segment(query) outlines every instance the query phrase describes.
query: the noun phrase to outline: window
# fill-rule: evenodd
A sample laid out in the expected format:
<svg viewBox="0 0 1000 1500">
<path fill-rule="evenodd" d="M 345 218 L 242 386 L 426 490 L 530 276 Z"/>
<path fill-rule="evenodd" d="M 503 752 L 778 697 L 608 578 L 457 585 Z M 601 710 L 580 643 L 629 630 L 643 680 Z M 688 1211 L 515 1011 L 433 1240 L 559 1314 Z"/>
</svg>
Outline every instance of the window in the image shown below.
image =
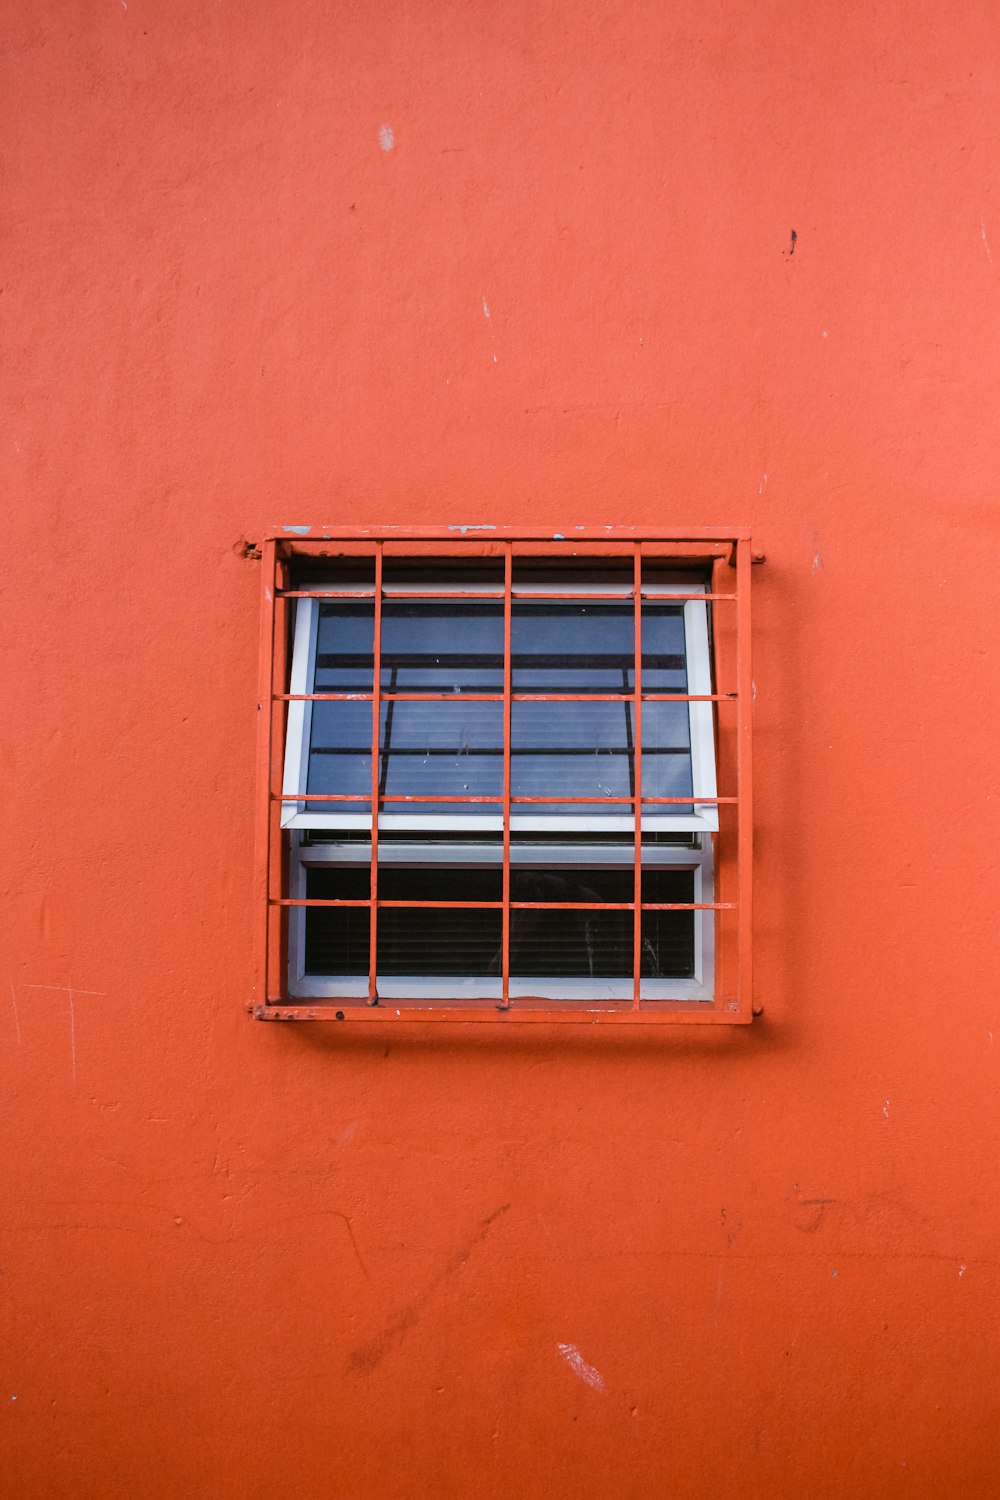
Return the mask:
<svg viewBox="0 0 1000 1500">
<path fill-rule="evenodd" d="M 749 1012 L 749 802 L 748 661 L 744 640 L 749 555 L 745 538 L 638 542 L 603 533 L 566 542 L 519 537 L 275 538 L 266 544 L 262 665 L 261 936 L 262 1016 L 349 1019 L 747 1019 Z M 719 790 L 722 772 L 734 778 L 734 790 Z"/>
</svg>

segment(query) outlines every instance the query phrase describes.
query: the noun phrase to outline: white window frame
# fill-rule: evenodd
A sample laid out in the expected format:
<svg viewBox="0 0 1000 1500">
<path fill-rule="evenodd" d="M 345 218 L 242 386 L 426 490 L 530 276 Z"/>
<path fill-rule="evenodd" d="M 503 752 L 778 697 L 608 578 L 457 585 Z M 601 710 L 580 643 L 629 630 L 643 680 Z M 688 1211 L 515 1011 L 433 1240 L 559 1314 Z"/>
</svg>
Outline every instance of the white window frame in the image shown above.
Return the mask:
<svg viewBox="0 0 1000 1500">
<path fill-rule="evenodd" d="M 316 812 L 306 809 L 306 799 L 290 800 L 290 794 L 307 790 L 313 704 L 302 696 L 314 693 L 320 599 L 297 599 L 290 686 L 287 722 L 280 825 L 285 829 L 371 830 L 372 814 L 347 811 Z M 688 702 L 692 777 L 693 812 L 643 811 L 641 819 L 642 832 L 696 832 L 705 835 L 718 830 L 718 807 L 713 801 L 699 802 L 699 798 L 715 799 L 717 791 L 713 705 L 710 701 Z M 557 814 L 516 810 L 511 813 L 512 832 L 579 832 L 634 833 L 634 814 Z M 705 697 L 713 692 L 707 604 L 688 598 L 683 607 L 688 694 Z M 501 814 L 463 813 L 399 813 L 382 811 L 379 815 L 379 832 L 416 832 L 444 826 L 456 832 L 503 832 Z M 643 601 L 705 591 L 704 581 L 679 575 L 669 582 L 644 586 Z M 348 591 L 342 584 L 329 586 L 340 598 L 349 591 L 361 599 L 372 596 L 372 590 L 360 584 Z M 384 595 L 418 594 L 424 585 L 386 585 Z M 518 588 L 514 598 L 530 596 L 531 586 Z M 608 587 L 595 584 L 592 591 L 608 593 Z M 579 582 L 572 583 L 573 592 L 583 591 Z M 551 582 L 543 586 L 552 593 Z M 623 598 L 630 592 L 622 586 Z"/>
<path fill-rule="evenodd" d="M 307 791 L 313 703 L 304 697 L 314 692 L 320 599 L 296 600 L 280 824 L 289 833 L 289 897 L 305 900 L 309 868 L 336 863 L 370 869 L 371 844 L 346 840 L 309 844 L 307 831 L 369 831 L 372 825 L 371 813 L 306 811 L 306 801 L 288 794 Z M 643 848 L 643 866 L 691 870 L 694 875 L 693 903 L 714 901 L 713 834 L 718 828 L 718 805 L 694 801 L 717 796 L 713 703 L 688 702 L 694 812 L 645 811 L 642 815 L 642 832 L 697 834 L 695 845 L 651 844 Z M 581 869 L 600 866 L 634 870 L 633 814 L 550 814 L 516 810 L 511 813 L 512 833 L 552 833 L 554 842 L 510 847 L 511 863 L 543 868 L 566 865 Z M 379 813 L 379 863 L 418 868 L 432 862 L 458 868 L 502 862 L 500 841 L 455 843 L 445 841 L 396 843 L 382 834 L 433 832 L 502 834 L 502 815 L 474 813 L 392 813 Z M 694 977 L 640 980 L 640 999 L 708 1003 L 714 999 L 715 927 L 713 911 L 694 910 Z M 367 998 L 368 976 L 305 973 L 307 907 L 288 908 L 288 987 L 292 998 Z M 501 977 L 377 976 L 378 994 L 386 1000 L 494 1000 L 502 997 Z M 633 998 L 633 978 L 539 977 L 510 977 L 510 998 L 626 1002 Z M 683 605 L 687 693 L 706 697 L 714 692 L 707 604 L 688 598 Z M 675 572 L 670 581 L 644 584 L 643 601 L 707 592 L 703 578 Z M 371 586 L 315 585 L 316 590 L 371 599 Z M 384 596 L 420 594 L 431 582 L 386 584 Z M 617 592 L 608 583 L 585 584 L 576 578 L 566 583 L 567 591 Z M 603 837 L 591 844 L 556 842 L 560 833 L 592 833 Z M 555 592 L 551 581 L 517 586 L 514 599 L 539 591 Z M 462 593 L 493 592 L 463 581 Z M 622 584 L 623 598 L 632 591 Z"/>
<path fill-rule="evenodd" d="M 306 975 L 305 970 L 307 907 L 295 906 L 288 908 L 288 979 L 290 996 L 297 998 L 362 998 L 368 996 L 368 975 Z M 709 1002 L 714 998 L 715 928 L 712 911 L 694 910 L 694 975 L 689 978 L 640 979 L 640 999 Z M 395 977 L 378 975 L 378 994 L 383 999 L 498 999 L 503 996 L 500 977 L 417 976 Z M 634 870 L 634 850 L 623 841 L 590 845 L 536 844 L 510 850 L 511 864 L 545 868 L 562 864 L 582 869 L 600 866 Z M 509 993 L 512 998 L 543 996 L 549 1000 L 630 1001 L 633 995 L 633 978 L 545 977 L 510 977 Z M 477 844 L 397 844 L 379 841 L 379 863 L 418 868 L 432 862 L 459 868 L 501 863 L 501 851 L 496 842 Z M 334 864 L 370 869 L 371 844 L 349 842 L 304 844 L 301 831 L 291 833 L 289 894 L 292 899 L 305 900 L 309 868 Z M 713 849 L 710 835 L 701 835 L 699 847 L 652 845 L 644 850 L 643 868 L 669 868 L 694 872 L 693 903 L 714 902 Z"/>
</svg>

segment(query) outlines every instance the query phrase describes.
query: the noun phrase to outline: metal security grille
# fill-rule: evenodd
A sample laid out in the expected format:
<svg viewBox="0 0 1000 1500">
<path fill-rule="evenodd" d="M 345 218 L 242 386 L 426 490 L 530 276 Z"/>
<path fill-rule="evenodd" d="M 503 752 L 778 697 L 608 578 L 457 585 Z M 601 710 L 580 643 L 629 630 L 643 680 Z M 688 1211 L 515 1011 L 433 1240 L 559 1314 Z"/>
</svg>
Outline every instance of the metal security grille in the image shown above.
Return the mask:
<svg viewBox="0 0 1000 1500">
<path fill-rule="evenodd" d="M 297 528 L 270 535 L 262 543 L 257 825 L 256 1014 L 260 1019 L 601 1023 L 748 1022 L 751 1018 L 752 785 L 750 627 L 750 540 L 745 533 L 706 532 L 641 539 L 626 531 L 579 529 L 570 540 L 473 527 L 460 539 L 454 529 L 343 533 Z M 503 654 L 498 683 L 460 694 L 461 703 L 494 704 L 502 719 L 500 792 L 393 791 L 389 778 L 395 705 L 457 701 L 453 685 L 432 682 L 417 691 L 400 691 L 392 651 L 382 646 L 398 598 L 386 593 L 383 570 L 404 561 L 451 563 L 492 558 L 502 566 L 502 583 L 468 592 L 460 582 L 407 589 L 407 607 L 486 606 L 502 610 Z M 512 790 L 512 766 L 520 753 L 511 726 L 520 704 L 621 704 L 628 782 L 601 796 L 536 795 Z M 529 900 L 511 860 L 512 817 L 552 811 L 628 815 L 632 830 L 631 876 L 613 901 Z M 547 600 L 591 605 L 604 599 L 631 611 L 635 653 L 624 668 L 617 655 L 607 663 L 621 673 L 620 691 L 522 691 L 511 646 L 514 609 L 542 607 Z M 511 993 L 512 933 L 523 913 L 576 919 L 589 908 L 631 925 L 631 1000 L 560 999 Z M 399 896 L 379 857 L 380 824 L 398 812 L 500 812 L 499 890 L 483 901 L 429 879 L 418 898 Z M 465 921 L 471 932 L 498 929 L 499 999 L 475 1002 L 386 999 L 378 994 L 378 976 L 399 959 L 409 924 L 423 912 L 444 935 L 452 912 L 457 943 Z M 663 691 L 643 650 L 644 607 L 657 597 L 648 579 L 666 566 L 708 569 L 709 586 L 695 593 L 671 592 L 670 605 L 697 599 L 711 611 L 715 676 L 710 693 Z M 370 716 L 370 783 L 362 790 L 325 792 L 279 784 L 289 704 L 351 704 Z M 326 897 L 322 880 L 311 881 L 307 896 L 288 895 L 288 848 L 280 811 L 290 803 L 361 813 L 370 824 L 370 861 L 360 890 L 355 881 Z M 716 794 L 657 795 L 644 784 L 643 711 L 647 704 L 712 704 L 719 778 Z M 288 692 L 288 666 L 295 600 L 357 605 L 360 597 L 373 618 L 372 654 L 341 654 L 340 668 L 371 671 L 366 683 L 307 693 Z M 353 910 L 350 968 L 367 970 L 367 998 L 288 999 L 285 963 L 290 908 L 306 907 L 315 931 L 323 909 Z M 715 999 L 696 1003 L 643 997 L 651 922 L 670 923 L 669 913 L 704 913 L 715 925 Z M 716 877 L 713 901 L 650 899 L 678 893 L 652 880 L 643 856 L 664 816 L 710 806 L 717 810 Z M 516 568 L 528 560 L 628 569 L 628 585 L 611 592 L 518 590 Z M 372 581 L 362 589 L 312 585 L 322 567 L 364 561 Z M 379 931 L 386 949 L 380 966 Z"/>
</svg>

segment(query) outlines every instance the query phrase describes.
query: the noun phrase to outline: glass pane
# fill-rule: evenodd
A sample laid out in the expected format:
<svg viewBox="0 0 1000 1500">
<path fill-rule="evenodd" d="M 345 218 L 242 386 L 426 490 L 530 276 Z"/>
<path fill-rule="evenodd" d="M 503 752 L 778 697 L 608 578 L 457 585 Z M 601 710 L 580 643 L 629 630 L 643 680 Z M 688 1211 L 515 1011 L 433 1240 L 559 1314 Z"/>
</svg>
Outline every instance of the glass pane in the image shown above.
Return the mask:
<svg viewBox="0 0 1000 1500">
<path fill-rule="evenodd" d="M 429 602 L 425 603 L 385 600 L 382 613 L 381 654 L 381 686 L 383 691 L 443 693 L 482 692 L 503 692 L 503 606 Z"/>
<path fill-rule="evenodd" d="M 632 793 L 632 724 L 631 705 L 620 703 L 517 702 L 512 705 L 512 743 L 511 780 L 512 796 L 629 797 Z M 523 807 L 518 811 L 538 813 L 574 813 L 585 816 L 607 814 L 630 815 L 631 809 L 627 802 L 605 806 L 558 804 Z"/>
<path fill-rule="evenodd" d="M 372 691 L 373 675 L 374 610 L 372 601 L 320 603 L 319 610 L 315 683 L 315 692 Z"/>
<path fill-rule="evenodd" d="M 641 916 L 641 975 L 648 978 L 693 977 L 695 950 L 695 913 L 690 911 L 670 912 L 646 912 Z M 644 902 L 693 902 L 695 898 L 694 872 L 687 870 L 656 869 L 645 868 L 642 878 L 642 897 Z"/>
<path fill-rule="evenodd" d="M 644 603 L 642 607 L 642 692 L 687 692 L 686 650 L 683 606 Z"/>
<path fill-rule="evenodd" d="M 347 702 L 313 702 L 307 788 L 308 792 L 368 794 L 365 801 L 343 802 L 310 801 L 305 805 L 310 812 L 364 814 L 370 813 L 371 778 L 372 706 L 370 702 Z M 343 691 L 343 686 L 323 688 L 317 685 L 317 691 Z"/>
<path fill-rule="evenodd" d="M 630 797 L 634 792 L 634 712 L 629 704 L 584 702 L 516 703 L 512 706 L 512 793 L 516 796 Z M 383 794 L 501 796 L 503 770 L 501 704 L 445 702 L 382 704 L 380 785 Z M 633 684 L 634 611 L 631 603 L 514 601 L 512 623 L 512 681 L 515 692 L 590 694 L 631 691 Z M 455 695 L 503 690 L 501 605 L 387 599 L 384 605 L 382 686 L 385 691 L 438 692 Z M 364 794 L 371 789 L 370 706 L 364 702 L 313 704 L 307 792 Z M 319 603 L 315 691 L 371 692 L 374 619 L 371 601 Z M 645 703 L 643 711 L 643 794 L 647 797 L 686 796 L 693 792 L 688 705 Z M 683 609 L 679 605 L 643 604 L 643 686 L 646 691 L 687 692 Z M 387 804 L 385 812 L 435 815 L 500 812 L 500 803 L 480 804 Z M 627 802 L 607 805 L 565 803 L 522 805 L 521 812 L 587 815 L 630 814 Z M 352 803 L 307 803 L 310 812 L 369 813 L 369 800 Z M 690 803 L 661 806 L 659 816 L 690 812 Z"/>
<path fill-rule="evenodd" d="M 515 600 L 512 605 L 511 639 L 513 692 L 532 693 L 618 693 L 630 691 L 634 664 L 634 611 L 631 604 L 532 602 Z"/>
<path fill-rule="evenodd" d="M 633 920 L 632 911 L 552 910 L 512 910 L 510 970 L 512 977 L 549 976 L 621 977 L 632 974 Z M 633 878 L 631 870 L 562 868 L 551 870 L 515 866 L 511 872 L 511 900 L 560 903 L 631 902 L 633 895 Z"/>
<path fill-rule="evenodd" d="M 560 904 L 632 901 L 633 877 L 631 869 L 514 868 L 511 873 L 511 900 L 553 903 L 553 909 L 514 910 L 511 914 L 511 973 L 513 977 L 627 977 L 632 974 L 633 916 L 631 911 L 562 910 Z M 470 908 L 378 908 L 378 974 L 388 977 L 431 975 L 495 977 L 501 973 L 501 911 Z M 369 967 L 369 911 L 366 907 L 306 908 L 306 974 L 366 975 Z M 419 868 L 379 868 L 380 899 L 493 901 L 501 899 L 501 870 L 425 865 Z M 641 973 L 646 979 L 694 976 L 694 912 L 643 912 Z M 307 870 L 307 896 L 311 899 L 368 899 L 368 867 L 326 866 Z M 694 900 L 694 874 L 686 870 L 646 869 L 643 875 L 643 901 L 689 902 Z"/>
<path fill-rule="evenodd" d="M 503 785 L 503 758 L 502 749 L 503 709 L 501 703 L 457 702 L 398 702 L 381 705 L 381 791 L 385 794 L 501 796 Z M 385 813 L 458 814 L 500 813 L 502 804 L 413 804 L 385 803 Z"/>
<path fill-rule="evenodd" d="M 499 976 L 502 920 L 500 909 L 379 907 L 377 971 L 380 977 L 430 976 L 473 977 Z M 306 974 L 367 975 L 369 968 L 369 912 L 367 908 L 306 908 Z M 382 867 L 379 872 L 379 899 L 500 901 L 502 886 L 499 865 L 490 871 L 442 866 L 424 866 L 417 869 Z M 356 867 L 320 867 L 307 870 L 307 894 L 310 899 L 368 899 L 369 869 Z"/>
<path fill-rule="evenodd" d="M 626 977 L 633 974 L 634 915 L 631 910 L 534 910 L 511 912 L 511 974 L 518 977 L 543 976 Z M 514 869 L 511 874 L 511 900 L 568 904 L 598 902 L 632 902 L 635 877 L 630 869 Z M 642 914 L 642 977 L 691 977 L 694 972 L 694 914 L 690 912 L 647 912 Z M 661 902 L 693 902 L 694 878 L 692 871 L 646 870 L 643 875 L 643 900 Z"/>
<path fill-rule="evenodd" d="M 304 969 L 306 974 L 367 975 L 369 970 L 369 909 L 361 907 L 341 908 L 305 908 L 306 949 Z M 306 895 L 308 899 L 336 900 L 351 899 L 367 900 L 370 894 L 370 874 L 367 867 L 320 867 L 307 869 Z"/>
<path fill-rule="evenodd" d="M 498 910 L 423 907 L 419 908 L 378 908 L 378 975 L 392 977 L 431 975 L 458 977 L 497 977 L 501 971 L 502 913 Z M 382 867 L 379 872 L 379 899 L 500 901 L 502 893 L 501 868 L 483 869 L 425 865 L 418 869 Z"/>
<path fill-rule="evenodd" d="M 642 793 L 644 797 L 681 797 L 693 793 L 689 706 L 685 703 L 644 702 L 642 706 Z M 693 804 L 669 804 L 648 810 L 665 816 L 691 813 Z"/>
</svg>

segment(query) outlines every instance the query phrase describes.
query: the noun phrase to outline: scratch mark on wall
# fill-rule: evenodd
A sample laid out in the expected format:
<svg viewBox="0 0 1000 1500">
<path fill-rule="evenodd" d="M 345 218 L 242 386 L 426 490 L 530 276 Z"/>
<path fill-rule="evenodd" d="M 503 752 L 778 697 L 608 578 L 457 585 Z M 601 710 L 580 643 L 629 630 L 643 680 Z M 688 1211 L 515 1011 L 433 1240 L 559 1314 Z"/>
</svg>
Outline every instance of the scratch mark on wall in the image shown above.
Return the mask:
<svg viewBox="0 0 1000 1500">
<path fill-rule="evenodd" d="M 511 1204 L 505 1203 L 484 1218 L 472 1238 L 449 1258 L 436 1274 L 414 1298 L 390 1318 L 381 1331 L 372 1341 L 355 1349 L 349 1356 L 346 1368 L 349 1373 L 370 1374 L 388 1353 L 398 1346 L 418 1321 L 423 1308 L 442 1284 L 465 1265 L 474 1249 L 487 1238 L 494 1223 L 509 1210 Z"/>
<path fill-rule="evenodd" d="M 10 985 L 11 1000 L 15 1024 L 15 1029 L 18 1047 L 22 1045 L 22 1040 L 19 1023 L 18 1006 L 17 1008 L 15 985 L 12 979 Z"/>
<path fill-rule="evenodd" d="M 356 1239 L 351 1218 L 340 1210 L 329 1210 L 332 1214 L 342 1220 L 346 1229 L 356 1258 L 365 1280 L 370 1281 L 369 1274 Z"/>
<path fill-rule="evenodd" d="M 960 1264 L 958 1268 L 958 1274 L 959 1278 L 963 1278 L 968 1267 L 964 1264 Z"/>
<path fill-rule="evenodd" d="M 485 295 L 483 295 L 482 304 L 484 316 L 488 321 L 491 315 L 489 307 Z"/>
<path fill-rule="evenodd" d="M 891 1100 L 886 1099 L 882 1108 L 882 1114 L 887 1120 L 890 1116 L 890 1108 Z"/>
<path fill-rule="evenodd" d="M 389 152 L 394 149 L 395 141 L 394 133 L 391 127 L 388 123 L 384 123 L 379 127 L 378 134 L 378 141 L 381 148 L 384 152 Z"/>
<path fill-rule="evenodd" d="M 600 1371 L 586 1361 L 576 1346 L 571 1344 L 558 1343 L 557 1348 L 569 1366 L 578 1377 L 593 1389 L 603 1392 L 606 1388 L 604 1378 Z"/>
<path fill-rule="evenodd" d="M 70 985 L 63 986 L 42 984 L 29 984 L 26 988 L 38 990 L 47 990 L 66 994 L 68 998 L 68 1004 L 70 1031 L 70 1051 L 72 1079 L 75 1086 L 77 1075 L 75 1023 L 75 996 L 94 996 L 103 997 L 107 992 L 102 992 L 80 989 Z"/>
<path fill-rule="evenodd" d="M 993 266 L 993 259 L 990 245 L 985 227 L 984 221 L 981 217 L 981 238 L 988 261 L 991 267 Z"/>
</svg>

